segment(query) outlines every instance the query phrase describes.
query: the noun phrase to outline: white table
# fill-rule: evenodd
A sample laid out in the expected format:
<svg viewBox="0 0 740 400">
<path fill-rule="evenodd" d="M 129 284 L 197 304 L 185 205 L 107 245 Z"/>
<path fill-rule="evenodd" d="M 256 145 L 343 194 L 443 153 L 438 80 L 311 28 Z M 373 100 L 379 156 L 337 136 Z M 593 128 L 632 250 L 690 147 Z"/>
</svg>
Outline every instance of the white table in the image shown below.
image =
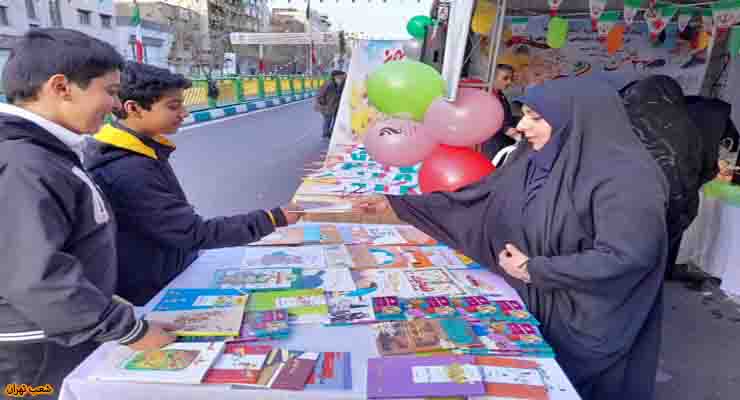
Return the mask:
<svg viewBox="0 0 740 400">
<path fill-rule="evenodd" d="M 69 400 L 103 399 L 108 400 L 157 400 L 201 399 L 205 400 L 254 399 L 299 399 L 344 400 L 365 398 L 367 358 L 378 357 L 373 330 L 368 326 L 328 327 L 317 325 L 294 325 L 292 336 L 287 340 L 269 342 L 274 345 L 291 349 L 317 351 L 351 352 L 352 376 L 352 391 L 303 391 L 299 392 L 274 390 L 238 389 L 222 385 L 185 385 L 128 383 L 92 381 L 87 378 L 106 358 L 116 344 L 104 344 L 66 378 L 62 387 L 60 399 Z M 214 270 L 227 265 L 238 265 L 244 253 L 243 247 L 206 251 L 198 260 L 170 284 L 168 288 L 207 287 Z M 580 398 L 564 373 L 554 359 L 533 359 L 541 364 L 551 386 L 551 400 L 576 400 Z M 504 298 L 518 299 L 517 293 L 498 276 Z M 155 297 L 141 312 L 147 312 L 157 303 L 167 288 Z"/>
<path fill-rule="evenodd" d="M 702 194 L 700 208 L 697 217 L 689 229 L 685 232 L 678 258 L 678 263 L 691 262 L 713 276 L 722 279 L 721 289 L 730 294 L 740 296 L 740 206 L 734 205 L 721 199 Z"/>
</svg>

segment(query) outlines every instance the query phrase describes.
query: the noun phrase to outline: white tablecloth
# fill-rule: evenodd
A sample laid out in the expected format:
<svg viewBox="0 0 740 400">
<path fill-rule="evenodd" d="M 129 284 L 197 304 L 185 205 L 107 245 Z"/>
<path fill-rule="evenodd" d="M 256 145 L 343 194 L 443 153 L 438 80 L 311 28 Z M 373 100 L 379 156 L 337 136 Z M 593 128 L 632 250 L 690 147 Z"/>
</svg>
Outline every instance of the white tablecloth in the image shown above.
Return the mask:
<svg viewBox="0 0 740 400">
<path fill-rule="evenodd" d="M 700 209 L 697 217 L 694 222 L 685 233 L 683 239 L 677 262 L 682 263 L 691 262 L 708 273 L 722 279 L 721 289 L 730 294 L 740 295 L 740 207 L 735 206 L 718 199 L 702 195 Z"/>
<path fill-rule="evenodd" d="M 372 329 L 368 326 L 328 327 L 317 325 L 299 325 L 295 327 L 289 340 L 270 342 L 274 345 L 291 349 L 317 351 L 351 352 L 352 376 L 352 391 L 303 391 L 299 392 L 274 390 L 238 389 L 220 385 L 184 385 L 127 383 L 92 381 L 87 378 L 106 358 L 115 344 L 103 345 L 66 378 L 63 384 L 60 399 L 69 400 L 103 399 L 108 400 L 166 400 L 187 399 L 220 400 L 252 398 L 257 399 L 319 399 L 323 400 L 340 399 L 366 399 L 366 371 L 367 359 L 378 356 Z M 215 269 L 228 265 L 239 265 L 244 252 L 243 247 L 208 251 L 168 286 L 168 288 L 207 287 Z M 550 400 L 576 400 L 581 399 L 555 360 L 537 358 L 548 378 L 548 382 L 551 386 Z M 504 298 L 518 299 L 516 293 L 498 276 Z M 158 303 L 165 289 L 139 312 L 145 313 Z"/>
</svg>

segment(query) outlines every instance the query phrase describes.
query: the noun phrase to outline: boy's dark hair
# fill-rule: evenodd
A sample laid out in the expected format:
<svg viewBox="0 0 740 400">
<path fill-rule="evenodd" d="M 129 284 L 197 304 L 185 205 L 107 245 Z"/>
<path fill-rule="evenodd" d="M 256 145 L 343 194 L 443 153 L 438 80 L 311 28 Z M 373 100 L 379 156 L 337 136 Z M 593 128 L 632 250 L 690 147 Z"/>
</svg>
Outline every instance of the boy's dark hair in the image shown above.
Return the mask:
<svg viewBox="0 0 740 400">
<path fill-rule="evenodd" d="M 186 89 L 192 87 L 192 82 L 180 74 L 173 73 L 166 69 L 160 68 L 154 66 L 132 62 L 127 62 L 122 72 L 121 85 L 119 97 L 122 104 L 130 100 L 137 102 L 143 109 L 150 110 L 152 105 L 164 96 L 166 92 L 175 89 Z M 123 119 L 127 118 L 126 111 L 123 108 L 114 110 L 114 114 L 119 118 Z"/>
<path fill-rule="evenodd" d="M 496 73 L 503 72 L 507 72 L 511 74 L 512 74 L 515 72 L 513 67 L 511 65 L 507 64 L 497 64 L 496 71 Z"/>
<path fill-rule="evenodd" d="M 41 87 L 52 75 L 61 74 L 69 80 L 85 90 L 92 80 L 112 71 L 119 70 L 123 67 L 124 61 L 121 55 L 109 44 L 78 31 L 58 28 L 36 29 L 27 32 L 13 48 L 2 73 L 2 84 L 9 103 L 13 103 L 36 100 Z"/>
</svg>

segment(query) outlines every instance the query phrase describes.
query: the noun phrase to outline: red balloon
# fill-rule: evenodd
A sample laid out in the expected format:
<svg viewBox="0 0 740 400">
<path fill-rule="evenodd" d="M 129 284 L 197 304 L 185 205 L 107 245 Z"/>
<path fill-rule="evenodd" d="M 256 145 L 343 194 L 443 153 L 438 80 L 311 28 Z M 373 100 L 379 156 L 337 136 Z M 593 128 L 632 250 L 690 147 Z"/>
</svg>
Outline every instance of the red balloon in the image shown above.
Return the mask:
<svg viewBox="0 0 740 400">
<path fill-rule="evenodd" d="M 468 148 L 439 145 L 433 153 L 424 160 L 419 173 L 419 182 L 421 191 L 425 193 L 440 191 L 451 192 L 477 181 L 495 171 L 493 163 L 480 153 Z"/>
</svg>

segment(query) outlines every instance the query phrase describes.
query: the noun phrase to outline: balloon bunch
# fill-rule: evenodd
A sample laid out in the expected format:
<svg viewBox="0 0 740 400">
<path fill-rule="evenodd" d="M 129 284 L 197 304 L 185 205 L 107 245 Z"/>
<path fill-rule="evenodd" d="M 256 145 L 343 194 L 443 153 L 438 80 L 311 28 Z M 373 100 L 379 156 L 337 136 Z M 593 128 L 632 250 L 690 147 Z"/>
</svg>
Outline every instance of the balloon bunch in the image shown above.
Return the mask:
<svg viewBox="0 0 740 400">
<path fill-rule="evenodd" d="M 501 128 L 504 115 L 503 108 L 497 97 L 482 90 L 461 87 L 455 102 L 449 102 L 444 99 L 445 83 L 442 77 L 434 68 L 421 62 L 406 60 L 386 63 L 368 76 L 367 83 L 367 96 L 370 104 L 385 116 L 369 126 L 364 136 L 364 142 L 367 152 L 380 163 L 395 166 L 408 166 L 422 162 L 419 179 L 422 192 L 443 191 L 453 191 L 478 180 L 491 173 L 495 169 L 489 160 L 481 154 L 470 148 L 487 140 Z"/>
</svg>

